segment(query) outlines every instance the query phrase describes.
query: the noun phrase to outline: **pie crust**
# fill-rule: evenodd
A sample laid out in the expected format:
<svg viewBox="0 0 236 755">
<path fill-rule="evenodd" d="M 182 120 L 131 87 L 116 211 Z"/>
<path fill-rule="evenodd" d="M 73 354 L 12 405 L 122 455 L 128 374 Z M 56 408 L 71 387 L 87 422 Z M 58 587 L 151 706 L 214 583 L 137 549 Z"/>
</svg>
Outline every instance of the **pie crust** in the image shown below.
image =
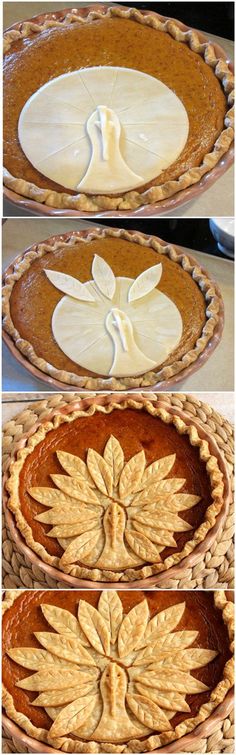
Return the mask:
<svg viewBox="0 0 236 755">
<path fill-rule="evenodd" d="M 210 717 L 218 705 L 223 701 L 234 682 L 233 665 L 233 630 L 234 614 L 233 605 L 222 591 L 215 591 L 212 621 L 216 627 L 216 612 L 222 612 L 215 631 L 201 635 L 201 623 L 207 623 L 207 612 L 213 595 L 195 594 L 193 600 L 199 602 L 201 618 L 196 629 L 196 606 L 191 620 L 191 593 L 171 593 L 133 593 L 130 600 L 128 591 L 120 596 L 114 590 L 101 593 L 34 591 L 12 590 L 7 592 L 3 605 L 5 628 L 8 610 L 14 634 L 13 610 L 16 601 L 23 620 L 22 605 L 28 602 L 27 617 L 30 626 L 26 631 L 27 647 L 22 640 L 22 632 L 16 624 L 16 642 L 10 642 L 4 633 L 5 665 L 8 669 L 7 686 L 3 688 L 3 702 L 8 716 L 32 737 L 64 751 L 95 753 L 106 752 L 117 753 L 148 752 L 181 738 Z M 200 677 L 195 671 L 212 663 L 223 652 L 224 657 L 221 680 L 214 683 L 216 672 Z M 44 726 L 34 725 L 38 715 L 38 710 Z M 204 640 L 207 636 L 208 649 L 204 647 Z M 194 695 L 199 696 L 194 707 Z M 39 627 L 45 631 L 35 631 Z M 209 683 L 204 685 L 203 678 Z"/>
<path fill-rule="evenodd" d="M 155 13 L 145 13 L 136 9 L 117 7 L 90 10 L 87 16 L 81 12 L 81 16 L 70 11 L 66 12 L 58 20 L 53 16 L 46 19 L 44 23 L 38 23 L 33 20 L 24 22 L 18 29 L 14 28 L 7 31 L 4 36 L 5 52 L 8 52 L 16 41 L 34 35 L 39 34 L 46 29 L 71 24 L 85 24 L 97 19 L 118 17 L 124 19 L 132 19 L 138 24 L 150 27 L 169 35 L 176 40 L 187 45 L 195 54 L 199 55 L 212 70 L 222 85 L 228 108 L 224 120 L 224 127 L 214 144 L 212 149 L 204 157 L 200 165 L 191 167 L 174 180 L 168 180 L 161 185 L 153 185 L 144 189 L 129 191 L 118 196 L 89 194 L 82 193 L 72 195 L 65 192 L 40 187 L 29 181 L 14 176 L 5 168 L 4 173 L 4 182 L 6 186 L 21 195 L 28 197 L 53 208 L 63 208 L 88 212 L 95 212 L 101 210 L 134 210 L 143 205 L 156 203 L 179 192 L 196 183 L 208 172 L 213 169 L 229 149 L 233 139 L 233 76 L 226 61 L 216 57 L 214 46 L 210 43 L 201 43 L 199 34 L 195 30 L 182 31 L 177 21 L 171 19 L 163 20 Z"/>
<path fill-rule="evenodd" d="M 15 344 L 18 351 L 25 357 L 27 361 L 52 378 L 74 387 L 92 390 L 108 389 L 115 390 L 152 386 L 170 380 L 195 364 L 200 356 L 206 357 L 208 351 L 213 341 L 215 345 L 219 340 L 223 322 L 223 303 L 218 288 L 203 269 L 196 263 L 194 259 L 180 253 L 170 244 L 165 244 L 155 237 L 119 229 L 106 228 L 89 231 L 67 234 L 62 237 L 53 237 L 42 243 L 34 246 L 19 257 L 6 273 L 4 278 L 3 299 L 3 325 L 4 329 Z M 105 240 L 109 238 L 124 240 L 158 253 L 159 257 L 163 254 L 163 263 L 169 260 L 190 276 L 198 289 L 198 298 L 201 291 L 202 302 L 201 307 L 205 306 L 205 313 L 201 315 L 202 321 L 192 325 L 195 341 L 191 332 L 191 338 L 183 332 L 183 336 L 180 342 L 181 350 L 172 352 L 167 360 L 153 370 L 152 369 L 140 376 L 118 378 L 113 376 L 102 377 L 91 372 L 86 375 L 86 369 L 79 368 L 76 373 L 56 366 L 43 358 L 43 351 L 38 355 L 33 345 L 21 335 L 14 323 L 14 317 L 11 311 L 11 298 L 14 293 L 15 284 L 29 271 L 32 264 L 45 256 L 49 252 L 56 253 L 70 248 L 78 244 L 89 244 L 94 240 Z M 176 274 L 173 268 L 169 272 L 169 282 Z M 77 366 L 73 361 L 67 360 L 70 369 Z M 178 287 L 181 288 L 181 279 L 179 278 Z M 51 319 L 49 333 L 51 338 Z M 129 261 L 127 248 L 127 266 Z M 182 306 L 186 307 L 183 301 Z"/>
<path fill-rule="evenodd" d="M 44 562 L 75 578 L 109 582 L 134 582 L 158 574 L 178 564 L 202 542 L 215 524 L 224 502 L 224 481 L 217 457 L 211 454 L 208 442 L 200 437 L 196 426 L 187 424 L 178 416 L 172 414 L 162 407 L 155 407 L 150 401 L 140 402 L 129 398 L 119 403 L 93 404 L 87 409 L 66 413 L 55 412 L 51 420 L 41 424 L 17 453 L 16 459 L 11 462 L 6 487 L 8 494 L 7 507 L 14 515 L 17 527 L 27 544 Z M 121 421 L 126 428 L 122 437 L 129 439 L 126 422 L 136 424 L 150 421 L 148 416 L 153 418 L 181 436 L 186 436 L 189 445 L 200 450 L 197 455 L 203 465 L 201 474 L 206 473 L 207 493 L 202 491 L 200 497 L 192 494 L 201 491 L 184 480 L 184 464 L 182 464 L 182 479 L 176 479 L 172 470 L 175 462 L 184 452 L 173 454 L 174 440 L 168 442 L 169 453 L 162 455 L 145 452 L 131 453 L 124 457 L 122 446 L 100 416 L 110 415 L 111 427 L 121 428 Z M 82 419 L 91 417 L 103 424 L 104 439 L 100 443 L 101 454 L 96 451 L 97 441 L 91 443 L 92 448 L 88 450 L 88 431 L 84 430 L 86 439 L 84 461 L 77 455 L 71 454 L 71 442 L 58 439 L 73 427 L 73 434 L 81 433 Z M 48 470 L 43 487 L 39 486 L 29 467 L 37 468 L 39 452 Z M 194 508 L 202 497 L 205 503 L 200 519 L 196 519 Z M 56 468 L 60 473 L 66 471 L 68 476 L 51 474 L 53 460 L 58 460 Z M 34 536 L 34 521 L 41 522 L 42 535 Z M 175 542 L 175 535 L 190 529 L 190 536 L 185 532 L 184 540 Z M 191 527 L 184 512 L 193 508 Z M 144 410 L 144 420 L 135 414 Z M 123 419 L 120 413 L 131 410 Z M 48 536 L 48 524 L 54 525 Z M 57 442 L 56 453 L 52 450 Z M 32 512 L 30 521 L 27 512 Z M 147 458 L 153 462 L 148 466 Z M 50 543 L 58 544 L 56 549 Z M 24 512 L 25 498 L 27 507 Z"/>
</svg>

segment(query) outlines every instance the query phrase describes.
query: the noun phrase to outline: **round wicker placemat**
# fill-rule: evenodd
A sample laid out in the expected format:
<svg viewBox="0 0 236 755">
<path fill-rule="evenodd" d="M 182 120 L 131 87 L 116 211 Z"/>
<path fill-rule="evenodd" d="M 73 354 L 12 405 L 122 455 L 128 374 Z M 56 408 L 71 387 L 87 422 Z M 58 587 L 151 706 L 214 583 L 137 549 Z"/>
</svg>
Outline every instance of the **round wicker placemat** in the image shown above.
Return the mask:
<svg viewBox="0 0 236 755">
<path fill-rule="evenodd" d="M 180 578 L 171 578 L 167 576 L 161 587 L 176 589 L 187 589 L 202 588 L 209 589 L 222 588 L 233 589 L 234 569 L 233 565 L 234 551 L 233 538 L 234 534 L 233 507 L 231 502 L 226 522 L 219 532 L 217 539 L 201 561 L 191 568 L 182 569 Z M 190 417 L 195 417 L 202 426 L 211 431 L 226 460 L 233 487 L 233 430 L 232 425 L 210 406 L 200 401 L 197 397 L 188 394 L 162 393 L 161 402 L 165 401 L 167 405 L 184 410 Z M 66 588 L 65 582 L 56 581 L 30 562 L 17 548 L 10 536 L 3 517 L 3 557 L 2 568 L 4 588 Z M 5 470 L 8 465 L 9 457 L 13 456 L 22 435 L 28 431 L 39 420 L 43 420 L 51 409 L 60 408 L 75 401 L 75 393 L 53 395 L 53 396 L 32 404 L 15 418 L 6 423 L 3 432 L 3 466 Z M 149 393 L 148 398 L 152 400 L 156 398 L 155 394 Z"/>
</svg>

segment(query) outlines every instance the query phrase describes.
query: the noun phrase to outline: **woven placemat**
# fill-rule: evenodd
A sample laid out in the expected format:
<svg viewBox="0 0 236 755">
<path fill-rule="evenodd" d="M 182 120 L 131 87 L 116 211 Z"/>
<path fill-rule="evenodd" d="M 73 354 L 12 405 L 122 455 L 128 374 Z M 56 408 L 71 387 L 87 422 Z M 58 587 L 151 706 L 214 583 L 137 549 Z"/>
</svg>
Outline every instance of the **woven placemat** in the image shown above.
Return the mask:
<svg viewBox="0 0 236 755">
<path fill-rule="evenodd" d="M 187 589 L 202 588 L 209 589 L 222 588 L 233 589 L 234 567 L 234 548 L 233 539 L 234 533 L 233 504 L 231 504 L 223 529 L 219 531 L 217 539 L 201 561 L 191 568 L 181 571 L 181 578 L 172 579 L 168 576 L 161 586 L 174 589 Z M 197 397 L 188 394 L 164 393 L 160 396 L 168 405 L 184 410 L 190 418 L 195 417 L 202 426 L 212 433 L 226 460 L 233 487 L 233 430 L 232 425 L 210 406 L 200 401 Z M 3 588 L 65 588 L 65 583 L 52 579 L 20 553 L 11 538 L 3 516 L 3 560 L 2 564 Z M 32 427 L 38 419 L 43 420 L 51 409 L 59 408 L 74 401 L 78 394 L 69 393 L 53 395 L 38 402 L 33 403 L 15 418 L 6 423 L 3 432 L 3 467 L 6 468 L 9 462 L 9 456 L 13 456 L 18 443 L 22 435 Z M 150 393 L 149 398 L 155 398 L 155 394 Z"/>
</svg>

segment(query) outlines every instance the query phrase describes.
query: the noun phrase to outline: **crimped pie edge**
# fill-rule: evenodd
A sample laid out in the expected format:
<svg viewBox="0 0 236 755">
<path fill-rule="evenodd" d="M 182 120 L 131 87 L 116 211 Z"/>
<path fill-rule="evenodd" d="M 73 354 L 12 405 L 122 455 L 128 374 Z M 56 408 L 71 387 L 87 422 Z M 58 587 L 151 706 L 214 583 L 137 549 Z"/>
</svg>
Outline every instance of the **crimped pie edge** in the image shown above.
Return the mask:
<svg viewBox="0 0 236 755">
<path fill-rule="evenodd" d="M 71 422 L 79 417 L 90 416 L 94 415 L 97 411 L 108 415 L 115 409 L 124 410 L 128 408 L 133 408 L 139 410 L 143 408 L 154 417 L 158 417 L 166 424 L 174 424 L 175 428 L 179 434 L 187 434 L 191 445 L 198 446 L 201 459 L 205 462 L 210 479 L 212 490 L 212 502 L 205 514 L 205 519 L 195 532 L 192 539 L 187 541 L 182 551 L 171 555 L 162 564 L 154 564 L 137 569 L 128 569 L 124 571 L 116 572 L 95 568 L 88 569 L 80 566 L 65 567 L 64 572 L 76 578 L 112 582 L 118 581 L 125 582 L 130 581 L 134 582 L 138 579 L 143 579 L 164 571 L 177 564 L 194 550 L 205 538 L 208 532 L 214 525 L 222 506 L 222 499 L 224 488 L 222 474 L 219 469 L 216 457 L 211 455 L 207 441 L 203 440 L 199 437 L 198 431 L 194 425 L 187 426 L 184 421 L 177 416 L 169 413 L 166 409 L 155 407 L 148 401 L 140 403 L 131 398 L 120 403 L 104 406 L 93 404 L 86 410 L 78 410 L 68 415 L 57 412 L 51 421 L 41 425 L 33 436 L 29 438 L 24 449 L 18 450 L 16 460 L 11 462 L 9 469 L 9 477 L 6 483 L 6 488 L 10 496 L 7 502 L 8 508 L 13 512 L 17 525 L 27 544 L 45 563 L 58 568 L 60 559 L 47 553 L 43 545 L 35 541 L 30 527 L 22 514 L 19 504 L 18 491 L 19 475 L 26 458 L 45 437 L 50 430 L 58 428 L 64 422 Z"/>
<path fill-rule="evenodd" d="M 223 702 L 228 692 L 234 683 L 234 662 L 232 657 L 226 662 L 223 672 L 223 678 L 212 691 L 208 702 L 202 705 L 194 718 L 187 719 L 177 726 L 174 731 L 149 736 L 144 740 L 130 740 L 127 744 L 119 746 L 104 742 L 87 742 L 73 739 L 69 737 L 60 737 L 52 740 L 48 735 L 48 731 L 34 726 L 25 715 L 16 710 L 12 696 L 3 685 L 3 703 L 7 714 L 13 721 L 24 729 L 28 735 L 40 741 L 46 742 L 55 748 L 63 748 L 62 752 L 89 753 L 134 753 L 149 752 L 157 748 L 179 739 L 192 731 L 210 716 L 218 705 Z M 234 619 L 234 603 L 227 599 L 225 591 L 214 591 L 214 598 L 215 606 L 222 611 L 223 620 L 227 628 L 230 643 L 229 648 L 233 653 Z M 14 603 L 17 598 L 25 590 L 9 590 L 3 603 L 3 615 Z"/>
<path fill-rule="evenodd" d="M 22 22 L 21 31 L 12 28 L 4 34 L 5 52 L 9 50 L 12 43 L 20 39 L 53 27 L 75 22 L 86 23 L 99 18 L 117 16 L 123 18 L 130 18 L 140 23 L 169 34 L 176 40 L 188 44 L 191 50 L 203 57 L 205 61 L 214 71 L 215 76 L 221 81 L 229 107 L 224 120 L 226 128 L 222 131 L 215 143 L 211 152 L 205 155 L 201 165 L 190 169 L 184 173 L 176 180 L 169 181 L 160 186 L 155 186 L 143 192 L 132 191 L 117 197 L 80 194 L 72 196 L 64 192 L 58 192 L 40 188 L 30 182 L 12 176 L 7 169 L 3 169 L 4 182 L 7 187 L 24 196 L 45 204 L 51 207 L 62 208 L 91 212 L 102 210 L 133 210 L 143 205 L 156 203 L 198 182 L 208 171 L 212 170 L 229 148 L 234 137 L 233 93 L 233 76 L 226 61 L 216 58 L 214 47 L 211 43 L 201 43 L 197 31 L 190 30 L 183 32 L 175 20 L 169 19 L 163 22 L 151 12 L 146 15 L 134 8 L 108 7 L 105 13 L 100 10 L 93 10 L 85 17 L 66 12 L 61 21 L 50 19 L 41 24 L 30 21 Z"/>
<path fill-rule="evenodd" d="M 202 353 L 211 339 L 220 319 L 220 300 L 213 282 L 197 263 L 193 264 L 193 260 L 183 253 L 177 252 L 174 246 L 170 244 L 162 245 L 156 237 L 143 234 L 139 232 L 129 232 L 124 229 L 102 228 L 89 232 L 85 237 L 78 232 L 74 232 L 65 240 L 50 240 L 34 245 L 13 263 L 13 272 L 6 274 L 4 278 L 3 297 L 3 327 L 26 359 L 41 371 L 66 384 L 89 390 L 99 390 L 103 389 L 116 390 L 122 390 L 129 388 L 145 387 L 154 385 L 158 382 L 169 379 L 194 363 Z M 107 237 L 121 238 L 144 246 L 167 256 L 174 262 L 181 265 L 185 272 L 189 273 L 200 289 L 205 299 L 205 308 L 206 321 L 201 334 L 196 343 L 195 347 L 185 354 L 177 361 L 154 372 L 149 372 L 140 377 L 112 378 L 80 376 L 63 370 L 59 370 L 42 358 L 38 357 L 29 341 L 22 339 L 12 320 L 10 308 L 10 297 L 16 281 L 29 269 L 32 262 L 42 257 L 48 252 L 52 252 L 64 247 L 81 243 L 88 243 L 95 239 L 102 239 Z"/>
</svg>

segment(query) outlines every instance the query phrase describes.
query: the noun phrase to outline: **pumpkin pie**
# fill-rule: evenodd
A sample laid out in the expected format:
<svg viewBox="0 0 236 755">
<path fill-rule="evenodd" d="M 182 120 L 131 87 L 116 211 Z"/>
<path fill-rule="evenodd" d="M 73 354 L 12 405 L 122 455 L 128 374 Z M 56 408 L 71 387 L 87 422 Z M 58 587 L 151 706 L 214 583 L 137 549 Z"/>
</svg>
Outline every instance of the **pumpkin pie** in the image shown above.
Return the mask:
<svg viewBox="0 0 236 755">
<path fill-rule="evenodd" d="M 199 434 L 197 425 L 187 425 L 181 417 L 154 403 L 129 397 L 117 404 L 115 396 L 105 404 L 96 401 L 84 409 L 77 400 L 71 409 L 55 410 L 50 419 L 34 427 L 11 463 L 6 483 L 7 495 L 7 507 L 14 515 L 16 527 L 29 547 L 47 564 L 74 578 L 111 582 L 134 582 L 160 573 L 179 563 L 202 543 L 205 549 L 205 541 L 225 506 L 225 478 L 217 450 L 211 448 L 207 439 Z"/>
<path fill-rule="evenodd" d="M 233 603 L 229 601 L 223 591 L 199 593 L 170 591 L 148 592 L 84 591 L 8 590 L 3 605 L 3 702 L 8 716 L 33 738 L 64 752 L 111 753 L 151 752 L 159 747 L 175 741 L 205 722 L 214 733 L 212 721 L 216 707 L 224 701 L 233 683 Z"/>
<path fill-rule="evenodd" d="M 182 377 L 184 371 L 202 363 L 208 355 L 210 349 L 218 343 L 222 327 L 223 304 L 217 286 L 193 259 L 157 238 L 123 230 L 95 228 L 50 239 L 27 250 L 5 273 L 3 293 L 3 327 L 9 338 L 7 342 L 25 357 L 25 365 L 37 367 L 42 378 L 46 376 L 77 388 L 95 389 L 106 388 L 119 389 L 159 385 L 172 378 Z"/>
<path fill-rule="evenodd" d="M 162 18 L 156 14 L 122 6 L 110 7 L 106 5 L 43 15 L 15 26 L 5 32 L 4 93 L 4 179 L 6 186 L 19 194 L 51 207 L 94 212 L 101 210 L 132 210 L 146 204 L 156 203 L 196 183 L 217 164 L 229 149 L 233 139 L 232 93 L 233 77 L 226 60 L 219 59 L 211 42 L 202 42 L 198 33 L 190 29 L 186 31 L 176 20 Z"/>
</svg>

